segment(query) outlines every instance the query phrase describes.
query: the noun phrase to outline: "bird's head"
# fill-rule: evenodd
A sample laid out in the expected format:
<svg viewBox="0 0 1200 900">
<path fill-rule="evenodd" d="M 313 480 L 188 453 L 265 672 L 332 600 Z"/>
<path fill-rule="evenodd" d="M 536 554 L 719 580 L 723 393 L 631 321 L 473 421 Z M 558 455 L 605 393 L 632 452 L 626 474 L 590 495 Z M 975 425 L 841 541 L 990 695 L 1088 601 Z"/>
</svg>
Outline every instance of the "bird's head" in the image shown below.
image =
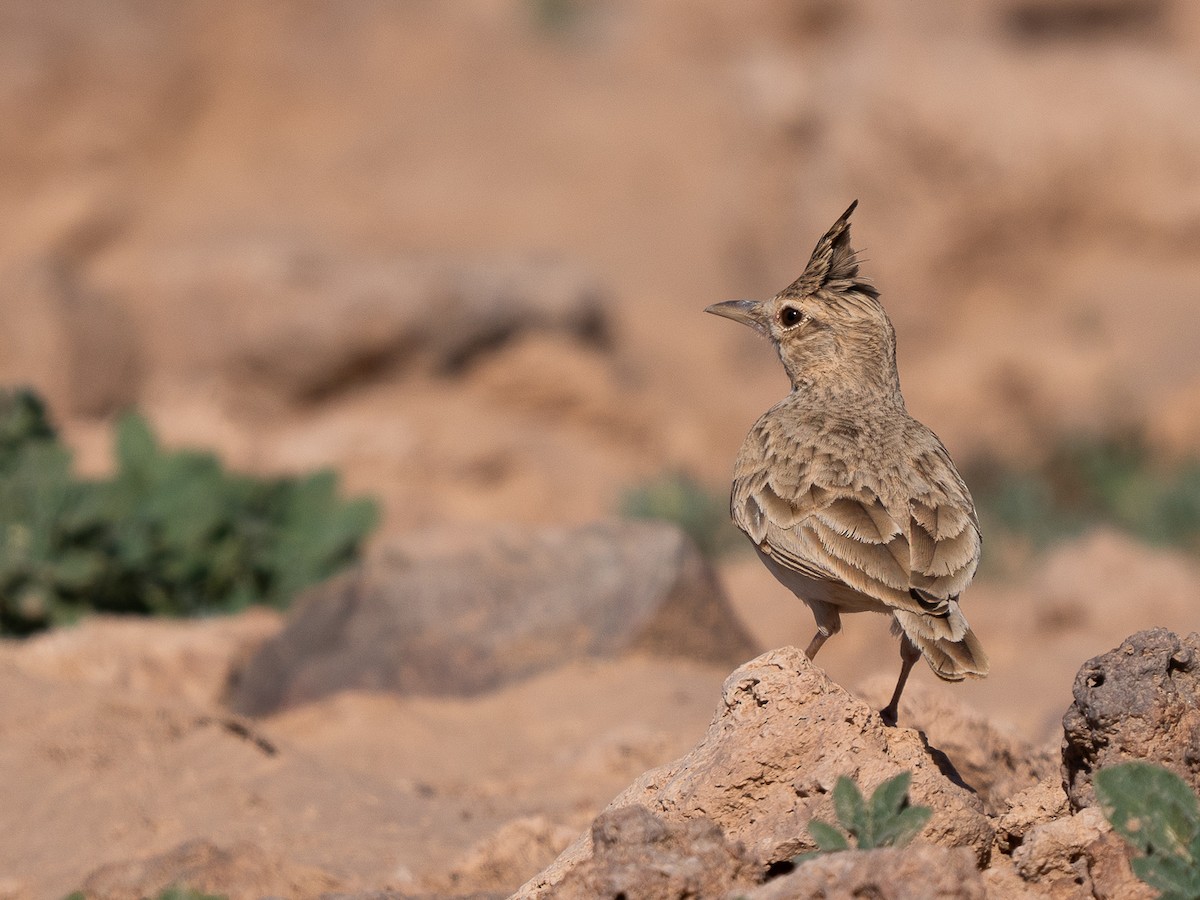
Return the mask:
<svg viewBox="0 0 1200 900">
<path fill-rule="evenodd" d="M 878 298 L 878 291 L 859 274 L 859 263 L 850 243 L 849 218 L 857 204 L 856 200 L 818 242 L 802 275 L 769 300 L 733 300 L 709 305 L 705 311 L 746 324 L 773 342 L 795 389 L 816 389 L 823 393 L 851 390 L 900 396 L 896 371 L 894 329 Z"/>
</svg>

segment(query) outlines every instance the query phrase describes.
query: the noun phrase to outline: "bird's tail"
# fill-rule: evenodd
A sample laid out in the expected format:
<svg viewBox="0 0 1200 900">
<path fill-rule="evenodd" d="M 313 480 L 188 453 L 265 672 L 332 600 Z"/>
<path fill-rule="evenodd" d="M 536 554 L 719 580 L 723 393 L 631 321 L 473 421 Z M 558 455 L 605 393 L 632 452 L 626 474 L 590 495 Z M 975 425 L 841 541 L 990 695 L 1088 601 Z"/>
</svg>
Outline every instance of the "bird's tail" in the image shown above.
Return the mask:
<svg viewBox="0 0 1200 900">
<path fill-rule="evenodd" d="M 936 675 L 946 681 L 961 681 L 967 676 L 983 677 L 989 673 L 989 661 L 978 640 L 955 602 L 951 601 L 948 613 L 944 616 L 925 615 L 905 610 L 893 610 L 895 621 L 894 630 L 901 631 L 917 646 Z"/>
</svg>

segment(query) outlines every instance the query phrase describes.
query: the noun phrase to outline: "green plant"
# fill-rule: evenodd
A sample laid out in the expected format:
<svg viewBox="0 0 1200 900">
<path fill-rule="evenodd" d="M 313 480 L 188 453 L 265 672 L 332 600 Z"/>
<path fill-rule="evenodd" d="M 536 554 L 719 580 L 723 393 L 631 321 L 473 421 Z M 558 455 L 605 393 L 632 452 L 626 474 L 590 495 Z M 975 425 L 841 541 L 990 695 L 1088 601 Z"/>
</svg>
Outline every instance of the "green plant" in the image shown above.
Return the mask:
<svg viewBox="0 0 1200 900">
<path fill-rule="evenodd" d="M 620 503 L 621 514 L 629 518 L 660 519 L 675 523 L 690 536 L 705 556 L 715 558 L 745 544 L 744 539 L 730 520 L 728 496 L 708 490 L 688 474 L 676 472 L 659 477 L 626 491 Z"/>
<path fill-rule="evenodd" d="M 582 5 L 582 0 L 527 0 L 531 17 L 539 29 L 552 33 L 562 33 L 574 26 L 583 12 Z"/>
<path fill-rule="evenodd" d="M 869 801 L 865 800 L 857 785 L 847 776 L 840 776 L 833 790 L 835 812 L 842 830 L 819 819 L 809 820 L 809 831 L 821 854 L 852 849 L 851 837 L 857 850 L 894 846 L 904 846 L 919 833 L 932 816 L 930 807 L 908 805 L 908 791 L 912 773 L 903 772 L 877 786 Z M 807 854 L 798 861 L 817 854 Z"/>
<path fill-rule="evenodd" d="M 210 894 L 185 887 L 175 886 L 162 890 L 155 900 L 228 900 L 227 895 L 220 895 Z"/>
<path fill-rule="evenodd" d="M 227 895 L 214 895 L 190 889 L 186 887 L 172 886 L 161 891 L 155 896 L 155 900 L 228 900 Z M 63 900 L 88 900 L 85 891 L 76 891 L 67 895 Z"/>
<path fill-rule="evenodd" d="M 0 633 L 26 634 L 92 611 L 194 615 L 239 609 L 254 602 L 284 607 L 298 590 L 323 579 L 354 559 L 377 518 L 375 503 L 365 499 L 341 501 L 333 472 L 324 471 L 302 477 L 260 478 L 226 472 L 213 454 L 161 449 L 145 419 L 133 413 L 116 426 L 116 471 L 110 479 L 87 481 L 72 476 L 70 454 L 58 441 L 39 400 L 28 392 L 0 393 Z"/>
<path fill-rule="evenodd" d="M 1108 767 L 1095 773 L 1094 786 L 1101 807 L 1114 829 L 1140 854 L 1131 860 L 1133 871 L 1145 883 L 1161 891 L 1162 900 L 1197 900 L 1200 896 L 1200 801 L 1183 779 L 1162 767 L 1142 762 L 1129 762 Z"/>
<path fill-rule="evenodd" d="M 1136 437 L 1070 438 L 1055 447 L 1041 465 L 1034 468 L 1016 469 L 994 462 L 977 463 L 966 472 L 988 534 L 997 530 L 1024 537 L 1037 549 L 1063 538 L 1077 534 L 1092 524 L 1107 523 L 1149 542 L 1200 550 L 1200 460 L 1159 460 Z"/>
<path fill-rule="evenodd" d="M 0 392 L 0 633 L 27 633 L 55 620 L 61 611 L 54 601 L 86 589 L 94 576 L 96 559 L 77 530 L 79 522 L 76 513 L 84 502 L 85 487 L 70 477 L 70 453 L 59 443 L 40 399 L 29 391 Z"/>
</svg>

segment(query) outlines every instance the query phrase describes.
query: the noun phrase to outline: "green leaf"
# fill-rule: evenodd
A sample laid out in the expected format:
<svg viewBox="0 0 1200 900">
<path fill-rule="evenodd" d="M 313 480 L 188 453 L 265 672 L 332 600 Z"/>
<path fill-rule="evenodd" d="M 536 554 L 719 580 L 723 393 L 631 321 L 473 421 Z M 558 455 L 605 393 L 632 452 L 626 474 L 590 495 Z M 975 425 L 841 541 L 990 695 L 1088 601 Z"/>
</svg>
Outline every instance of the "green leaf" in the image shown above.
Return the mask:
<svg viewBox="0 0 1200 900">
<path fill-rule="evenodd" d="M 1117 832 L 1141 851 L 1170 854 L 1186 858 L 1191 844 L 1200 830 L 1200 801 L 1183 780 L 1165 768 L 1142 762 L 1132 762 L 1106 768 L 1096 773 L 1094 786 L 1102 808 Z"/>
<path fill-rule="evenodd" d="M 89 585 L 95 582 L 103 567 L 103 556 L 89 549 L 65 548 L 52 564 L 53 581 L 67 591 L 85 591 Z"/>
<path fill-rule="evenodd" d="M 1193 900 L 1200 897 L 1200 870 L 1194 862 L 1171 856 L 1156 855 L 1136 858 L 1130 861 L 1134 872 L 1145 883 L 1162 891 L 1164 897 L 1171 894 Z"/>
<path fill-rule="evenodd" d="M 859 839 L 868 828 L 866 804 L 856 784 L 846 776 L 839 776 L 832 795 L 835 809 L 839 822 L 846 831 Z"/>
<path fill-rule="evenodd" d="M 674 522 L 691 538 L 706 557 L 714 558 L 743 547 L 743 537 L 730 522 L 728 493 L 712 491 L 695 479 L 683 472 L 665 474 L 626 491 L 620 500 L 619 511 L 623 517 L 642 519 L 656 519 Z"/>
<path fill-rule="evenodd" d="M 212 895 L 183 886 L 176 885 L 165 889 L 157 895 L 156 900 L 227 900 L 227 895 Z"/>
<path fill-rule="evenodd" d="M 932 810 L 926 807 L 908 807 L 908 791 L 911 780 L 911 773 L 903 772 L 879 785 L 872 794 L 869 811 L 869 828 L 859 836 L 858 846 L 862 849 L 889 846 L 903 846 L 922 829 L 932 815 Z"/>
<path fill-rule="evenodd" d="M 885 847 L 890 846 L 901 847 L 907 845 L 925 826 L 932 817 L 933 809 L 923 806 L 910 806 L 892 815 L 876 828 L 874 847 Z M 865 849 L 860 842 L 860 848 Z"/>
<path fill-rule="evenodd" d="M 843 834 L 830 824 L 818 819 L 811 819 L 808 824 L 809 833 L 822 852 L 837 852 L 851 849 L 848 840 Z"/>
<path fill-rule="evenodd" d="M 149 477 L 157 456 L 157 443 L 147 420 L 138 414 L 130 413 L 121 418 L 117 425 L 116 440 L 116 456 L 119 472 L 126 477 L 137 478 Z"/>
<path fill-rule="evenodd" d="M 878 822 L 885 821 L 899 812 L 905 805 L 912 776 L 910 772 L 905 771 L 882 783 L 873 792 L 871 800 L 871 814 L 874 820 Z"/>
<path fill-rule="evenodd" d="M 1102 769 L 1094 776 L 1094 787 L 1101 807 L 1116 832 L 1143 854 L 1131 860 L 1132 869 L 1139 878 L 1162 892 L 1162 897 L 1195 900 L 1200 897 L 1200 801 L 1185 781 L 1165 768 L 1142 762 L 1131 762 Z"/>
<path fill-rule="evenodd" d="M 146 419 L 133 413 L 121 419 L 115 433 L 116 474 L 107 480 L 79 480 L 71 472 L 71 453 L 59 443 L 36 396 L 0 392 L 0 634 L 26 634 L 92 611 L 193 615 L 241 609 L 254 602 L 286 606 L 298 590 L 326 577 L 357 558 L 362 542 L 378 520 L 378 508 L 369 499 L 341 500 L 334 472 L 324 471 L 308 476 L 265 479 L 227 472 L 213 453 L 162 449 Z"/>
</svg>

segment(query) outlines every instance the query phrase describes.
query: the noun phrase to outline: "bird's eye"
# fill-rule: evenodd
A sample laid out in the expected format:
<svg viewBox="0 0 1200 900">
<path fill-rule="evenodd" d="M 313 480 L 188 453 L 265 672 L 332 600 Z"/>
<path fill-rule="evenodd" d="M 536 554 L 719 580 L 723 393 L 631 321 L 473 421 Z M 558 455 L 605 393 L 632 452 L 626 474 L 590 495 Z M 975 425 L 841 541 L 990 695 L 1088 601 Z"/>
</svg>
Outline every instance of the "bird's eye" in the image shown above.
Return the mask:
<svg viewBox="0 0 1200 900">
<path fill-rule="evenodd" d="M 785 327 L 791 327 L 797 325 L 803 320 L 804 316 L 803 312 L 795 307 L 786 306 L 781 309 L 779 316 L 779 321 Z"/>
</svg>

